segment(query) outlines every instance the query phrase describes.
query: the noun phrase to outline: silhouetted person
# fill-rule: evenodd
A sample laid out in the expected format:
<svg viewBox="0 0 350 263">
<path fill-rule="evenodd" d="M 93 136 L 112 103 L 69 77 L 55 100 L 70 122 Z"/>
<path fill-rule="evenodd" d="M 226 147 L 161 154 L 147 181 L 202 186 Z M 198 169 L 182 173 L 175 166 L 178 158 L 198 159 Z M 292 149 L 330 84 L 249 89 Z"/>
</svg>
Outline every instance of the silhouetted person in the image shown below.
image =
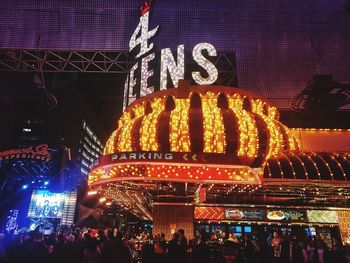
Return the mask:
<svg viewBox="0 0 350 263">
<path fill-rule="evenodd" d="M 182 235 L 176 232 L 175 234 L 174 232 L 173 238 L 170 242 L 169 244 L 167 256 L 168 258 L 168 262 L 171 263 L 178 263 L 185 262 L 186 258 L 186 248 L 182 239 Z"/>
<path fill-rule="evenodd" d="M 155 255 L 154 246 L 151 244 L 147 242 L 143 247 L 141 252 L 142 256 L 142 263 L 153 263 L 155 259 Z"/>
<path fill-rule="evenodd" d="M 254 246 L 251 240 L 249 235 L 245 235 L 244 238 L 244 240 L 242 244 L 243 252 L 245 256 L 246 262 L 249 263 L 253 263 L 255 255 Z"/>
<path fill-rule="evenodd" d="M 309 238 L 305 247 L 303 250 L 303 254 L 304 260 L 305 263 L 314 263 L 314 257 L 315 247 L 314 240 L 311 238 Z"/>
<path fill-rule="evenodd" d="M 179 229 L 178 232 L 182 237 L 181 238 L 181 242 L 187 247 L 188 244 L 187 239 L 185 235 L 185 233 L 184 229 Z"/>
<path fill-rule="evenodd" d="M 3 262 L 7 262 L 7 257 L 5 249 L 4 242 L 5 237 L 3 233 L 0 233 L 0 261 L 1 263 Z"/>
<path fill-rule="evenodd" d="M 232 241 L 227 241 L 223 244 L 222 251 L 222 259 L 218 262 L 227 263 L 240 263 L 241 261 L 239 257 L 239 250 L 237 246 L 237 244 Z"/>
<path fill-rule="evenodd" d="M 192 251 L 192 263 L 197 263 L 208 262 L 210 257 L 209 248 L 205 241 L 207 241 L 205 235 L 201 235 L 201 239 L 199 243 L 199 244 L 194 245 Z"/>
<path fill-rule="evenodd" d="M 165 240 L 165 236 L 163 232 L 162 234 L 160 234 L 156 235 L 154 242 L 154 254 L 155 252 L 154 258 L 154 262 L 157 263 L 164 263 L 166 260 L 166 250 L 167 246 Z"/>
<path fill-rule="evenodd" d="M 304 263 L 304 259 L 302 251 L 302 242 L 298 241 L 296 237 L 293 237 L 291 243 L 291 262 L 294 263 Z"/>
<path fill-rule="evenodd" d="M 108 241 L 105 242 L 101 247 L 101 263 L 107 263 L 111 262 L 120 263 L 126 263 L 131 262 L 131 253 L 128 247 L 120 240 L 116 238 L 115 239 L 114 233 L 112 229 L 107 230 L 107 237 Z"/>
<path fill-rule="evenodd" d="M 208 248 L 209 246 L 209 251 L 210 257 L 209 262 L 214 262 L 216 263 L 221 258 L 222 254 L 221 246 L 219 241 L 215 233 L 211 233 L 210 238 L 207 242 Z"/>
<path fill-rule="evenodd" d="M 87 235 L 89 234 L 85 235 L 86 240 L 85 241 L 82 257 L 82 263 L 97 263 L 97 261 L 100 255 L 100 251 L 98 247 L 97 240 L 89 235 Z"/>
<path fill-rule="evenodd" d="M 280 258 L 279 262 L 282 263 L 290 263 L 290 243 L 288 238 L 283 234 L 280 239 L 281 241 L 280 245 L 281 247 L 281 251 Z"/>
<path fill-rule="evenodd" d="M 22 259 L 18 262 L 28 262 L 30 259 L 30 262 L 41 263 L 46 262 L 46 260 L 48 256 L 48 247 L 44 241 L 42 232 L 37 231 L 33 233 L 33 235 L 32 240 L 29 241 L 23 246 L 20 257 Z"/>
</svg>

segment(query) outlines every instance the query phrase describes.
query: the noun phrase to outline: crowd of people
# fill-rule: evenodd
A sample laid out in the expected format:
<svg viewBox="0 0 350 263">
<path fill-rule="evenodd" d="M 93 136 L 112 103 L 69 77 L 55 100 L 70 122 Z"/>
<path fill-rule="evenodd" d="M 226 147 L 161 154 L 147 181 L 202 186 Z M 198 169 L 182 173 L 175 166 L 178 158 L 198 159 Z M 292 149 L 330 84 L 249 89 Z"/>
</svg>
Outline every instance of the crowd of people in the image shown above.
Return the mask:
<svg viewBox="0 0 350 263">
<path fill-rule="evenodd" d="M 289 236 L 284 233 L 275 232 L 266 238 L 253 238 L 249 235 L 244 235 L 242 241 L 231 233 L 226 237 L 225 233 L 213 233 L 209 234 L 196 232 L 195 239 L 187 240 L 184 230 L 180 229 L 174 233 L 171 241 L 165 241 L 165 234 L 158 234 L 153 237 L 151 231 L 144 231 L 137 236 L 129 233 L 123 236 L 117 229 L 99 229 L 101 230 L 75 228 L 68 231 L 61 231 L 45 236 L 39 231 L 34 231 L 13 236 L 10 241 L 4 234 L 0 234 L 0 263 L 13 263 L 31 262 L 40 263 L 136 263 L 140 262 L 145 263 L 221 263 L 265 263 L 350 263 L 350 246 L 330 248 L 319 237 L 302 239 L 295 236 Z"/>
</svg>

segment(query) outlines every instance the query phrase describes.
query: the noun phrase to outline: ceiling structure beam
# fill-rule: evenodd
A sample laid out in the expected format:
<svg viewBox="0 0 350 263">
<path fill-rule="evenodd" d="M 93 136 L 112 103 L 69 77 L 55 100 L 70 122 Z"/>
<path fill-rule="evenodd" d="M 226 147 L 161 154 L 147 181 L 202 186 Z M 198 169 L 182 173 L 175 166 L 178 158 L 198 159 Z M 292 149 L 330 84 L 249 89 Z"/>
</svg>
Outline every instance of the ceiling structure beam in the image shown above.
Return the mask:
<svg viewBox="0 0 350 263">
<path fill-rule="evenodd" d="M 98 73 L 117 73 L 124 74 L 128 72 L 129 64 L 130 64 L 128 52 L 126 51 L 89 51 L 73 50 L 69 51 L 39 50 L 14 50 L 0 49 L 0 71 L 14 71 L 37 72 L 75 72 Z"/>
</svg>

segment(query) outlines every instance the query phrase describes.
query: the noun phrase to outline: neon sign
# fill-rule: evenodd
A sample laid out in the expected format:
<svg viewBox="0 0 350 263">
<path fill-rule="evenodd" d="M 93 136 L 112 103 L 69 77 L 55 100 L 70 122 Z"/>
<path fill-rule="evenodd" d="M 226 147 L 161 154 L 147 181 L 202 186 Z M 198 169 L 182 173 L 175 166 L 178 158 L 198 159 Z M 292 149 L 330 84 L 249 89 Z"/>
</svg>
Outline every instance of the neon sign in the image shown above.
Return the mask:
<svg viewBox="0 0 350 263">
<path fill-rule="evenodd" d="M 136 52 L 135 57 L 135 62 L 131 68 L 126 80 L 124 88 L 124 98 L 123 109 L 134 101 L 139 97 L 145 96 L 155 91 L 155 87 L 149 84 L 149 78 L 154 76 L 154 70 L 149 66 L 155 59 L 157 54 L 153 51 L 154 45 L 151 40 L 159 30 L 159 25 L 150 30 L 149 21 L 149 16 L 153 0 L 148 0 L 141 6 L 141 16 L 138 25 L 133 33 L 129 43 L 129 52 Z M 160 56 L 160 64 L 159 89 L 164 90 L 170 87 L 178 87 L 178 82 L 185 77 L 185 45 L 177 45 L 176 61 L 170 48 L 161 49 Z M 206 72 L 204 77 L 200 71 L 192 71 L 191 76 L 195 83 L 202 85 L 206 85 L 213 84 L 218 78 L 218 71 L 214 64 L 207 59 L 203 54 L 205 51 L 209 57 L 217 57 L 217 52 L 214 46 L 209 43 L 199 43 L 192 49 L 192 58 L 195 63 Z M 168 83 L 168 75 L 169 75 L 171 83 Z M 139 84 L 139 89 L 136 88 Z"/>
<path fill-rule="evenodd" d="M 13 149 L 0 152 L 0 161 L 2 160 L 15 159 L 36 159 L 46 161 L 50 161 L 51 157 L 47 144 L 43 144 L 39 145 L 35 146 L 37 147 L 30 146 L 32 147 L 17 149 Z"/>
</svg>

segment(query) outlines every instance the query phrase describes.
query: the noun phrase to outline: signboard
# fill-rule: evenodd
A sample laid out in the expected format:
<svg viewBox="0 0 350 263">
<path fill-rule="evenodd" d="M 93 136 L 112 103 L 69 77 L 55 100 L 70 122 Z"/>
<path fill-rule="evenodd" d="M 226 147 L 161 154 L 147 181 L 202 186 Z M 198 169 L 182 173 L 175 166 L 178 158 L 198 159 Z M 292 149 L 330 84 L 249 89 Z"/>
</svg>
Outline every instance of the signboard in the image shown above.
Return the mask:
<svg viewBox="0 0 350 263">
<path fill-rule="evenodd" d="M 205 42 L 197 43 L 189 53 L 184 44 L 178 44 L 175 55 L 170 48 L 165 48 L 161 49 L 160 54 L 154 51 L 154 46 L 153 39 L 159 30 L 159 25 L 152 27 L 149 25 L 150 15 L 153 0 L 147 0 L 141 7 L 141 15 L 137 26 L 129 42 L 129 51 L 134 60 L 124 86 L 124 92 L 123 109 L 138 98 L 152 93 L 156 90 L 164 90 L 170 87 L 178 87 L 179 80 L 188 79 L 192 79 L 195 84 L 202 85 L 207 85 L 215 83 L 218 78 L 219 72 L 213 60 L 218 54 L 215 47 L 210 43 Z M 192 71 L 188 76 L 185 72 L 185 63 L 187 72 L 190 68 Z M 227 60 L 226 62 L 234 64 L 236 62 Z"/>
<path fill-rule="evenodd" d="M 61 218 L 64 205 L 65 197 L 65 193 L 53 193 L 46 190 L 37 190 L 33 191 L 31 200 L 28 213 L 28 217 L 33 218 Z"/>
<path fill-rule="evenodd" d="M 267 213 L 266 217 L 268 220 L 275 221 L 305 221 L 305 212 L 301 211 L 283 210 L 269 210 L 271 211 L 267 211 Z"/>
<path fill-rule="evenodd" d="M 201 220 L 221 220 L 225 219 L 225 209 L 222 207 L 212 207 L 196 206 L 194 209 L 194 219 Z"/>
<path fill-rule="evenodd" d="M 226 219 L 239 220 L 263 220 L 264 218 L 264 210 L 257 210 L 235 209 L 229 208 L 231 209 L 225 209 L 225 217 Z"/>
<path fill-rule="evenodd" d="M 190 163 L 194 163 L 203 164 L 207 163 L 214 164 L 225 164 L 230 165 L 234 163 L 238 164 L 242 162 L 235 155 L 231 154 L 202 153 L 195 154 L 193 153 L 167 152 L 125 152 L 121 153 L 101 156 L 99 159 L 94 162 L 93 167 L 116 163 L 132 162 L 153 161 L 151 162 L 184 163 L 182 164 Z"/>
<path fill-rule="evenodd" d="M 338 218 L 337 213 L 336 211 L 320 210 L 307 210 L 307 213 L 308 221 L 314 223 L 338 223 Z"/>
<path fill-rule="evenodd" d="M 35 146 L 31 146 L 27 148 L 13 149 L 0 152 L 0 161 L 4 160 L 15 159 L 34 159 L 38 160 L 47 161 L 47 162 L 51 160 L 51 155 L 47 144 L 42 144 Z"/>
<path fill-rule="evenodd" d="M 203 203 L 206 201 L 206 188 L 201 186 L 196 190 L 195 197 L 195 202 L 196 204 Z"/>
<path fill-rule="evenodd" d="M 255 208 L 249 208 L 209 207 L 203 207 L 195 207 L 195 219 L 208 220 L 222 220 L 245 221 L 273 221 L 280 222 L 284 221 L 291 222 L 306 222 L 306 211 L 302 210 L 283 210 L 285 209 L 277 210 L 271 210 Z"/>
</svg>

